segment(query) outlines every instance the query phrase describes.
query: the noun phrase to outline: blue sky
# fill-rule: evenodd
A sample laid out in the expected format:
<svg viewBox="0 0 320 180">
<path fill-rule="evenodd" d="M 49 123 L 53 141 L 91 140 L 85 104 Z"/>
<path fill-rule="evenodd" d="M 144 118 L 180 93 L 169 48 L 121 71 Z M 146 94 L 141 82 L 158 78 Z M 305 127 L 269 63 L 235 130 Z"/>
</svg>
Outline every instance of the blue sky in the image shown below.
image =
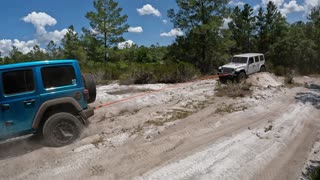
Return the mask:
<svg viewBox="0 0 320 180">
<path fill-rule="evenodd" d="M 78 33 L 81 33 L 81 27 L 89 28 L 89 23 L 85 16 L 86 12 L 93 10 L 93 0 L 38 0 L 11 0 L 1 2 L 0 20 L 1 24 L 0 33 L 0 50 L 4 56 L 11 50 L 11 46 L 14 45 L 20 50 L 25 53 L 31 50 L 34 45 L 39 45 L 44 48 L 48 41 L 53 40 L 57 43 L 59 43 L 69 25 L 73 25 Z M 173 29 L 173 25 L 167 17 L 167 10 L 171 8 L 177 8 L 175 0 L 118 0 L 119 6 L 123 8 L 122 14 L 128 14 L 128 24 L 132 27 L 130 31 L 124 35 L 125 39 L 137 44 L 147 46 L 158 43 L 161 45 L 167 45 L 172 43 L 177 35 L 183 35 L 183 33 L 176 29 Z M 300 20 L 304 20 L 311 7 L 320 5 L 320 0 L 271 0 L 276 3 L 283 14 L 287 16 L 289 22 L 294 22 Z M 228 5 L 232 7 L 237 6 L 242 6 L 245 2 L 256 8 L 263 7 L 268 0 L 232 0 Z"/>
</svg>

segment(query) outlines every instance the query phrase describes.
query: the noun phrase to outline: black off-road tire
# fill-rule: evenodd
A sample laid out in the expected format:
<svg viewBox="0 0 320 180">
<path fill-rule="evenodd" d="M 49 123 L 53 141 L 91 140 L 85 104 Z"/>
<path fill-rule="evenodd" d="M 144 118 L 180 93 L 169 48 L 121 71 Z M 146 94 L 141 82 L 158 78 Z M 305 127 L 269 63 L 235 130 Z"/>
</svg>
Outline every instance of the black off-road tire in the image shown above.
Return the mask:
<svg viewBox="0 0 320 180">
<path fill-rule="evenodd" d="M 259 73 L 260 72 L 266 72 L 266 67 L 265 66 L 261 66 Z"/>
<path fill-rule="evenodd" d="M 245 80 L 246 78 L 246 73 L 242 71 L 237 75 L 236 80 L 238 81 L 236 82 L 241 82 Z"/>
<path fill-rule="evenodd" d="M 84 128 L 84 125 L 73 115 L 69 113 L 61 112 L 62 113 L 57 113 L 48 118 L 44 125 L 43 130 L 43 137 L 44 141 L 48 146 L 53 147 L 59 147 L 67 145 L 72 143 L 81 137 L 82 132 Z"/>
<path fill-rule="evenodd" d="M 94 78 L 95 77 L 91 74 L 83 74 L 82 77 L 83 75 L 83 80 L 85 88 L 89 91 L 89 98 L 87 100 L 88 103 L 93 103 L 96 99 L 96 84 Z"/>
</svg>

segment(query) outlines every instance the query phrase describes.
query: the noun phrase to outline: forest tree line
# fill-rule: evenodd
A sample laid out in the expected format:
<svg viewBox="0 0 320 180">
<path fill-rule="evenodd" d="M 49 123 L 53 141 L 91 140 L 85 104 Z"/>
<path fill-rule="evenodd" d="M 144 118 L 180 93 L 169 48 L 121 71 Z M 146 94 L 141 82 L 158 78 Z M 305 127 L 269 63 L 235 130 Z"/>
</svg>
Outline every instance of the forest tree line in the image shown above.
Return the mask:
<svg viewBox="0 0 320 180">
<path fill-rule="evenodd" d="M 0 56 L 1 64 L 48 59 L 78 59 L 84 71 L 90 71 L 98 74 L 101 79 L 126 79 L 138 74 L 143 81 L 150 82 L 178 82 L 186 80 L 197 74 L 213 74 L 219 66 L 226 62 L 235 54 L 253 52 L 265 53 L 268 63 L 266 68 L 280 75 L 287 73 L 311 74 L 320 72 L 320 7 L 313 8 L 306 21 L 301 21 L 289 23 L 274 3 L 270 1 L 265 8 L 261 8 L 256 12 L 249 4 L 239 7 L 230 8 L 228 4 L 229 0 L 176 0 L 179 9 L 169 9 L 167 13 L 175 28 L 179 28 L 184 32 L 184 36 L 178 36 L 172 44 L 167 46 L 153 45 L 149 47 L 134 45 L 119 49 L 116 44 L 125 40 L 122 35 L 128 30 L 127 16 L 122 14 L 122 9 L 115 0 L 93 0 L 94 11 L 87 12 L 85 16 L 91 24 L 89 29 L 83 28 L 80 36 L 71 24 L 60 44 L 56 44 L 52 41 L 48 43 L 44 50 L 38 46 L 34 46 L 32 51 L 24 55 L 14 46 L 7 57 Z M 230 19 L 227 27 L 223 27 L 225 19 Z M 179 81 L 171 79 L 169 75 L 179 77 Z"/>
</svg>

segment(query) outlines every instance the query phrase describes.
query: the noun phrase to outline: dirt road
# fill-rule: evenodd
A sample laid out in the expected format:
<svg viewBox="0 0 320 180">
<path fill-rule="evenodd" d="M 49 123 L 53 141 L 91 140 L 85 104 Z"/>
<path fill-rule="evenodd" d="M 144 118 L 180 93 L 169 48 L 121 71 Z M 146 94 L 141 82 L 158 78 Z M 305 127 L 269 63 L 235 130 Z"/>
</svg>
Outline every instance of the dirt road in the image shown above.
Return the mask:
<svg viewBox="0 0 320 180">
<path fill-rule="evenodd" d="M 249 80 L 253 85 L 253 95 L 242 98 L 217 97 L 214 90 L 217 85 L 216 80 L 207 80 L 186 84 L 173 89 L 132 100 L 102 109 L 97 110 L 87 133 L 87 137 L 72 145 L 56 149 L 39 146 L 36 140 L 29 138 L 0 143 L 0 179 L 229 179 L 298 179 L 306 163 L 314 158 L 313 147 L 314 143 L 319 141 L 320 136 L 318 132 L 320 119 L 320 90 L 305 88 L 301 86 L 290 88 L 281 86 L 281 80 L 267 73 L 252 76 Z M 150 90 L 156 90 L 170 85 L 159 84 L 155 85 L 123 86 L 114 84 L 99 87 L 97 104 L 120 99 Z M 318 78 L 304 78 L 296 79 L 301 83 L 320 83 Z"/>
</svg>

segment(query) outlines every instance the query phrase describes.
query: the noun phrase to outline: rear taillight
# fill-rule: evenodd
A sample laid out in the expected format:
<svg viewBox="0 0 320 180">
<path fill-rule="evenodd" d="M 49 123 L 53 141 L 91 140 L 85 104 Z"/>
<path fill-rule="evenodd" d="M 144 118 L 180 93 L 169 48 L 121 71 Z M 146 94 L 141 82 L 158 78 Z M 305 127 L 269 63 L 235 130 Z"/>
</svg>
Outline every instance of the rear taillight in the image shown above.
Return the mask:
<svg viewBox="0 0 320 180">
<path fill-rule="evenodd" d="M 89 98 L 89 91 L 86 89 L 83 90 L 83 91 L 85 99 L 88 100 Z"/>
</svg>

